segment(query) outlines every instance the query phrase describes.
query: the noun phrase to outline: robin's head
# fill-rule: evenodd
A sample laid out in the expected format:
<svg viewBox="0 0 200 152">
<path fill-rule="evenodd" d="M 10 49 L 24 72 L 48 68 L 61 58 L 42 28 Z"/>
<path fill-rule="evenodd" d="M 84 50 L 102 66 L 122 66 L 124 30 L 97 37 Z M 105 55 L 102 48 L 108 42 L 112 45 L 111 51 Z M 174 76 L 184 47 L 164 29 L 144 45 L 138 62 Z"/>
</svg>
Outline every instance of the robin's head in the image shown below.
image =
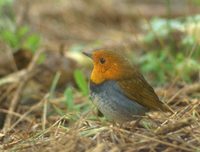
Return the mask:
<svg viewBox="0 0 200 152">
<path fill-rule="evenodd" d="M 101 50 L 96 50 L 95 52 L 94 50 L 91 54 L 87 53 L 84 52 L 84 54 L 90 57 L 93 61 L 93 63 L 94 67 L 90 78 L 92 82 L 98 84 L 102 83 L 107 80 L 118 80 L 129 76 L 129 75 L 132 70 L 131 66 L 127 59 L 119 53 L 115 51 Z"/>
</svg>

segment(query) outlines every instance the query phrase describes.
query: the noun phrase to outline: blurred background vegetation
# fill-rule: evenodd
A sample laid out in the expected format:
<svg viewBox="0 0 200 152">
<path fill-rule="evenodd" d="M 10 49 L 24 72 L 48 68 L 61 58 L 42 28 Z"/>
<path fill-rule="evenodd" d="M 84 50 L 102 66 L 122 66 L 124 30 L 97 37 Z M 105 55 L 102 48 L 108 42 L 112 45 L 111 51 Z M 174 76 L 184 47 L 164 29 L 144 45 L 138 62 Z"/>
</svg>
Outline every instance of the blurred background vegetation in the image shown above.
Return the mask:
<svg viewBox="0 0 200 152">
<path fill-rule="evenodd" d="M 32 1 L 24 0 L 0 0 L 0 61 L 1 93 L 4 94 L 6 90 L 21 79 L 16 76 L 16 80 L 6 81 L 3 79 L 11 74 L 20 72 L 27 67 L 38 50 L 44 50 L 37 61 L 37 65 L 34 70 L 35 74 L 23 90 L 20 100 L 23 108 L 27 106 L 35 104 L 43 98 L 45 94 L 49 93 L 47 98 L 50 100 L 57 98 L 59 102 L 50 102 L 48 115 L 53 117 L 53 114 L 65 115 L 68 112 L 87 112 L 89 108 L 88 95 L 88 88 L 87 84 L 92 66 L 90 60 L 81 55 L 81 51 L 91 51 L 98 48 L 103 48 L 123 51 L 126 55 L 130 57 L 130 61 L 137 65 L 144 75 L 152 85 L 166 88 L 172 85 L 176 88 L 199 81 L 200 73 L 200 13 L 200 4 L 198 0 L 155 0 L 151 1 L 145 0 L 137 0 L 133 1 L 127 0 L 122 1 L 118 0 L 104 0 L 100 1 L 84 0 L 57 0 L 36 0 Z M 3 108 L 8 109 L 11 97 L 7 98 L 2 98 L 0 103 Z M 4 119 L 2 117 L 1 126 L 3 126 Z"/>
<path fill-rule="evenodd" d="M 89 0 L 0 0 L 0 129 L 0 149 L 14 151 L 28 150 L 35 151 L 37 146 L 40 151 L 44 151 L 44 147 L 49 151 L 65 151 L 74 149 L 70 151 L 85 151 L 92 145 L 94 151 L 104 151 L 120 149 L 128 150 L 132 149 L 144 151 L 192 151 L 199 151 L 199 133 L 200 67 L 200 0 L 101 0 L 97 1 Z M 167 117 L 160 112 L 156 113 L 141 128 L 140 124 L 130 128 L 118 128 L 105 121 L 91 103 L 89 99 L 88 81 L 92 67 L 91 60 L 82 55 L 82 51 L 90 51 L 101 48 L 122 51 L 129 57 L 130 61 L 139 68 L 149 83 L 153 85 L 160 99 L 177 112 L 173 116 Z M 164 136 L 159 136 L 155 133 L 159 128 L 164 131 Z M 172 126 L 172 134 L 166 125 Z M 179 129 L 189 125 L 186 129 Z"/>
</svg>

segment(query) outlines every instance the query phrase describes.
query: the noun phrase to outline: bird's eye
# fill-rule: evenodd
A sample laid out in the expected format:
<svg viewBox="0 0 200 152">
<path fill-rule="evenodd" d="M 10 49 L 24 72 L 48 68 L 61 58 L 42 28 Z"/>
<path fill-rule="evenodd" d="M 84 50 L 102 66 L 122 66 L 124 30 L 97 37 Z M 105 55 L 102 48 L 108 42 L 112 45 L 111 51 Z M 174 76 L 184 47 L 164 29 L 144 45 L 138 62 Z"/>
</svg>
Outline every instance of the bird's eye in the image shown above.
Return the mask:
<svg viewBox="0 0 200 152">
<path fill-rule="evenodd" d="M 101 64 L 104 64 L 106 60 L 104 58 L 100 58 L 99 60 Z"/>
</svg>

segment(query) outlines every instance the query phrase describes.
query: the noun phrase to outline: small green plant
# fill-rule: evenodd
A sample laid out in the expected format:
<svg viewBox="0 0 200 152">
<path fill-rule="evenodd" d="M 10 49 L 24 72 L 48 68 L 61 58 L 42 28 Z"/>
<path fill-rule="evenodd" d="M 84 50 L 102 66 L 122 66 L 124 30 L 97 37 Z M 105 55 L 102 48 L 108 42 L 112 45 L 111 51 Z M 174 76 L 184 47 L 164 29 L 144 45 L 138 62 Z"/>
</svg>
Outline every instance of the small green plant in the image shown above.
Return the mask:
<svg viewBox="0 0 200 152">
<path fill-rule="evenodd" d="M 200 1 L 198 0 L 192 0 L 193 3 L 197 5 L 200 5 Z"/>
<path fill-rule="evenodd" d="M 5 42 L 12 48 L 15 50 L 19 49 L 20 48 L 24 48 L 28 50 L 32 51 L 33 54 L 37 49 L 38 48 L 40 43 L 40 39 L 39 35 L 35 34 L 31 34 L 29 28 L 27 26 L 23 26 L 13 30 L 4 28 L 0 30 L 0 38 Z"/>
<path fill-rule="evenodd" d="M 17 26 L 17 24 L 15 20 L 15 15 L 13 11 L 11 5 L 12 7 L 13 0 L 1 0 L 0 3 L 0 39 L 2 40 L 8 45 L 15 51 L 16 51 L 21 48 L 23 48 L 27 50 L 29 50 L 33 53 L 36 51 L 40 44 L 40 37 L 39 35 L 32 32 L 31 31 L 28 26 L 24 25 L 20 26 Z"/>
<path fill-rule="evenodd" d="M 74 78 L 76 83 L 78 87 L 81 91 L 84 96 L 88 95 L 88 91 L 89 93 L 88 89 L 88 85 L 85 77 L 83 73 L 79 70 L 75 70 L 74 73 Z"/>
<path fill-rule="evenodd" d="M 174 61 L 175 63 L 174 62 L 175 68 L 174 66 L 175 70 L 174 75 L 178 75 L 181 79 L 187 82 L 191 82 L 192 78 L 195 73 L 196 73 L 197 75 L 200 70 L 200 63 L 199 61 L 194 59 L 195 58 L 189 58 L 182 55 L 184 54 L 178 53 Z"/>
<path fill-rule="evenodd" d="M 0 3 L 0 11 L 2 7 L 6 5 L 10 5 L 13 1 L 14 0 L 1 0 Z"/>
<path fill-rule="evenodd" d="M 83 113 L 88 111 L 89 109 L 89 102 L 84 102 L 79 104 L 75 104 L 75 101 L 74 94 L 76 94 L 75 89 L 73 87 L 69 86 L 67 86 L 64 92 L 64 98 L 63 103 L 65 104 L 66 108 L 67 109 L 61 109 L 55 106 L 54 107 L 55 111 L 60 115 L 65 115 L 66 113 L 73 112 L 73 115 L 70 116 L 70 120 L 77 120 L 78 118 L 77 114 Z M 74 73 L 74 77 L 76 84 L 78 87 L 83 96 L 87 96 L 88 94 L 88 88 L 86 80 L 83 74 L 80 70 L 75 70 Z"/>
<path fill-rule="evenodd" d="M 83 113 L 88 111 L 89 107 L 89 102 L 85 102 L 78 104 L 73 103 L 75 102 L 74 96 L 75 92 L 73 88 L 69 86 L 65 89 L 64 94 L 64 101 L 63 101 L 66 106 L 67 110 L 67 112 L 74 112 Z"/>
<path fill-rule="evenodd" d="M 176 37 L 179 36 L 178 43 L 180 45 L 180 49 L 183 49 L 189 45 L 190 47 L 198 43 L 199 37 L 198 32 L 199 34 L 200 28 L 200 15 L 195 15 L 197 16 L 190 16 L 185 18 L 175 19 L 154 18 L 147 23 L 149 24 L 145 24 L 144 28 L 147 29 L 147 33 L 144 37 L 144 42 L 149 44 L 155 42 L 153 41 L 157 40 L 161 43 L 163 43 L 159 45 L 165 45 L 161 47 L 163 47 L 167 46 L 173 49 L 177 42 Z M 165 42 L 169 43 L 166 46 Z M 174 36 L 173 34 L 174 32 Z"/>
<path fill-rule="evenodd" d="M 139 63 L 141 65 L 141 69 L 143 73 L 150 74 L 148 73 L 153 73 L 153 75 L 157 83 L 163 84 L 167 79 L 168 78 L 167 71 L 171 71 L 172 67 L 173 68 L 171 63 L 168 57 L 168 53 L 170 53 L 166 50 L 162 50 L 164 51 L 152 51 L 144 55 L 140 58 Z"/>
<path fill-rule="evenodd" d="M 200 15 L 195 15 L 197 16 L 192 16 L 184 18 L 178 19 L 167 19 L 155 18 L 150 21 L 148 25 L 149 28 L 147 33 L 144 37 L 144 42 L 152 47 L 148 47 L 148 53 L 143 54 L 143 56 L 139 58 L 139 63 L 143 72 L 146 73 L 150 73 L 157 84 L 164 84 L 166 81 L 171 80 L 176 77 L 185 81 L 188 82 L 192 81 L 194 75 L 198 75 L 198 71 L 200 71 L 200 53 L 199 38 L 197 34 L 200 29 Z M 160 45 L 155 45 L 158 41 Z M 178 34 L 178 40 L 176 37 Z"/>
<path fill-rule="evenodd" d="M 68 110 L 69 111 L 73 111 L 75 108 L 76 110 L 74 102 L 73 91 L 71 87 L 67 87 L 64 92 L 64 96 L 65 98 L 64 102 Z"/>
</svg>

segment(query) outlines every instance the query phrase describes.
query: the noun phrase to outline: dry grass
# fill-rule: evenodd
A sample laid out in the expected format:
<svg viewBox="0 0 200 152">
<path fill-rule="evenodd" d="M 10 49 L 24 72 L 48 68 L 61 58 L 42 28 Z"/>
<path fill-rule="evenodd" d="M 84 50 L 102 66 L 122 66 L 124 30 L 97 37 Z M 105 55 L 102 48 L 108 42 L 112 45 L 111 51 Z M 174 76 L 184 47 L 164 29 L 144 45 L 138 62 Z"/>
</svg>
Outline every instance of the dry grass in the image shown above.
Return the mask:
<svg viewBox="0 0 200 152">
<path fill-rule="evenodd" d="M 82 114 L 73 112 L 62 116 L 55 115 L 47 116 L 46 111 L 44 110 L 46 103 L 58 103 L 61 99 L 48 99 L 47 96 L 37 104 L 30 107 L 28 111 L 22 115 L 18 114 L 19 118 L 17 122 L 17 126 L 14 124 L 8 132 L 1 132 L 0 136 L 1 142 L 0 150 L 11 151 L 100 151 L 98 152 L 105 151 L 199 151 L 200 143 L 200 104 L 199 106 L 200 100 L 198 99 L 188 97 L 188 93 L 192 94 L 199 90 L 200 84 L 195 85 L 199 87 L 192 92 L 188 89 L 181 89 L 187 91 L 177 94 L 176 99 L 167 100 L 172 102 L 171 105 L 175 112 L 173 115 L 161 112 L 149 112 L 139 123 L 136 121 L 121 125 L 110 122 L 103 119 L 95 118 L 91 118 L 93 109 L 93 107 L 88 113 Z M 35 109 L 40 109 L 41 114 L 38 120 L 34 120 L 33 117 L 36 113 Z M 158 89 L 163 92 L 167 90 Z M 177 106 L 176 102 L 179 102 Z"/>
</svg>

